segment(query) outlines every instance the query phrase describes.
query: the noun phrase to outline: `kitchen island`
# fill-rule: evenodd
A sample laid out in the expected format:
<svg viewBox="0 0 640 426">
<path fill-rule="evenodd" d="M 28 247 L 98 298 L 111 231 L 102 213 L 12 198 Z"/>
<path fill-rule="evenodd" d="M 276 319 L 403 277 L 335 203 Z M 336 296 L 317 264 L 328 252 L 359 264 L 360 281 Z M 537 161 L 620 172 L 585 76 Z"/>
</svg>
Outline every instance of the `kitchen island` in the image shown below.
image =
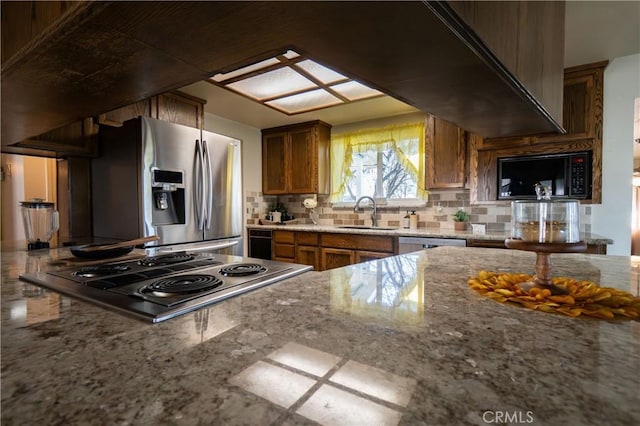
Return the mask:
<svg viewBox="0 0 640 426">
<path fill-rule="evenodd" d="M 444 425 L 455 424 L 628 425 L 640 423 L 640 321 L 610 321 L 545 313 L 494 302 L 469 289 L 466 279 L 481 270 L 533 273 L 535 254 L 511 250 L 456 247 L 442 247 L 321 272 L 310 272 L 158 324 L 150 324 L 19 281 L 18 274 L 48 267 L 49 256 L 62 256 L 66 250 L 2 253 L 2 425 L 44 424 L 188 424 L 415 424 Z M 554 275 L 585 279 L 638 294 L 640 259 L 627 257 L 575 254 L 553 255 Z"/>
</svg>

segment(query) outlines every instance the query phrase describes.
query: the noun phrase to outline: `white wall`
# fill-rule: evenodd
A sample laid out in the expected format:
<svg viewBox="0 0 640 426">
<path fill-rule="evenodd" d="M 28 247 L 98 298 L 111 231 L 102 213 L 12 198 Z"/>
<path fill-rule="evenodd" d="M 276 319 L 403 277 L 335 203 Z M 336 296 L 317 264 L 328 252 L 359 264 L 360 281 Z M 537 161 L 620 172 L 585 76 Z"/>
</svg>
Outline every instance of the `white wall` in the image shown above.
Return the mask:
<svg viewBox="0 0 640 426">
<path fill-rule="evenodd" d="M 640 53 L 611 60 L 604 73 L 603 146 L 603 161 L 602 204 L 592 206 L 592 232 L 613 239 L 615 244 L 608 246 L 607 253 L 615 255 L 629 255 L 631 242 L 632 184 L 633 162 L 633 126 L 634 98 L 640 96 Z"/>
</svg>

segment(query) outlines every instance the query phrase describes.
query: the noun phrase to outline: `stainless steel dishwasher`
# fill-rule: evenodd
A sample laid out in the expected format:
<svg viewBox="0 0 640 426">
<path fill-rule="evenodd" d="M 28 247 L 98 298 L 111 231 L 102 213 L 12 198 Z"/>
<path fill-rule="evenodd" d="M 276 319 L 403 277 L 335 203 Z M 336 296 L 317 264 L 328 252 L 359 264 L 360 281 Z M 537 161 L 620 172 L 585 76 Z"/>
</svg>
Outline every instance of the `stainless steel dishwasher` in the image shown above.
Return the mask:
<svg viewBox="0 0 640 426">
<path fill-rule="evenodd" d="M 436 247 L 441 246 L 456 246 L 467 247 L 466 239 L 450 238 L 413 237 L 399 237 L 399 246 L 398 248 L 399 254 L 403 254 Z"/>
</svg>

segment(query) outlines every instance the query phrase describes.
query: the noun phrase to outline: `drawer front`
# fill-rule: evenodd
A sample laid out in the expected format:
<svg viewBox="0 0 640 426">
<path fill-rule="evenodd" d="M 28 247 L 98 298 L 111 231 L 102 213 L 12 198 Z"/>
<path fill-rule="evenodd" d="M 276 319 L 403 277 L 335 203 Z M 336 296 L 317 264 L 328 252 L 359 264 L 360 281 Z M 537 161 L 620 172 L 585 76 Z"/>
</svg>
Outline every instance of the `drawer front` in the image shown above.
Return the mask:
<svg viewBox="0 0 640 426">
<path fill-rule="evenodd" d="M 273 234 L 273 240 L 277 243 L 294 244 L 294 237 L 295 235 L 293 231 L 274 231 Z"/>
<path fill-rule="evenodd" d="M 328 247 L 345 248 L 359 250 L 377 251 L 393 253 L 394 251 L 394 237 L 388 236 L 357 235 L 351 234 L 323 234 L 321 237 L 321 245 L 324 247 Z"/>
<path fill-rule="evenodd" d="M 318 244 L 318 233 L 314 232 L 298 232 L 296 237 L 297 239 L 297 244 L 300 245 L 313 246 L 317 246 Z"/>
<path fill-rule="evenodd" d="M 283 244 L 274 244 L 274 253 L 275 257 L 281 258 L 285 258 L 294 259 L 295 257 L 295 250 L 293 245 Z"/>
</svg>

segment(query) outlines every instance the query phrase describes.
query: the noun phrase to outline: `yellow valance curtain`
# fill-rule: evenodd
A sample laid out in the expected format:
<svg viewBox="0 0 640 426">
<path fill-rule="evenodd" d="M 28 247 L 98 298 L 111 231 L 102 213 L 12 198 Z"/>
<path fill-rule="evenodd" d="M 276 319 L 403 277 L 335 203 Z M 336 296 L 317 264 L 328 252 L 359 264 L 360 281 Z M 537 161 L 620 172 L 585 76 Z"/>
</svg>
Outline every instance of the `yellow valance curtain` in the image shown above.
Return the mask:
<svg viewBox="0 0 640 426">
<path fill-rule="evenodd" d="M 425 122 L 419 122 L 388 126 L 383 128 L 375 129 L 365 129 L 350 133 L 331 135 L 331 167 L 332 191 L 331 198 L 335 201 L 339 200 L 344 192 L 346 183 L 352 175 L 350 168 L 353 154 L 372 150 L 377 151 L 391 149 L 395 152 L 398 159 L 404 168 L 417 181 L 417 196 L 424 199 L 427 195 L 425 172 Z"/>
</svg>

